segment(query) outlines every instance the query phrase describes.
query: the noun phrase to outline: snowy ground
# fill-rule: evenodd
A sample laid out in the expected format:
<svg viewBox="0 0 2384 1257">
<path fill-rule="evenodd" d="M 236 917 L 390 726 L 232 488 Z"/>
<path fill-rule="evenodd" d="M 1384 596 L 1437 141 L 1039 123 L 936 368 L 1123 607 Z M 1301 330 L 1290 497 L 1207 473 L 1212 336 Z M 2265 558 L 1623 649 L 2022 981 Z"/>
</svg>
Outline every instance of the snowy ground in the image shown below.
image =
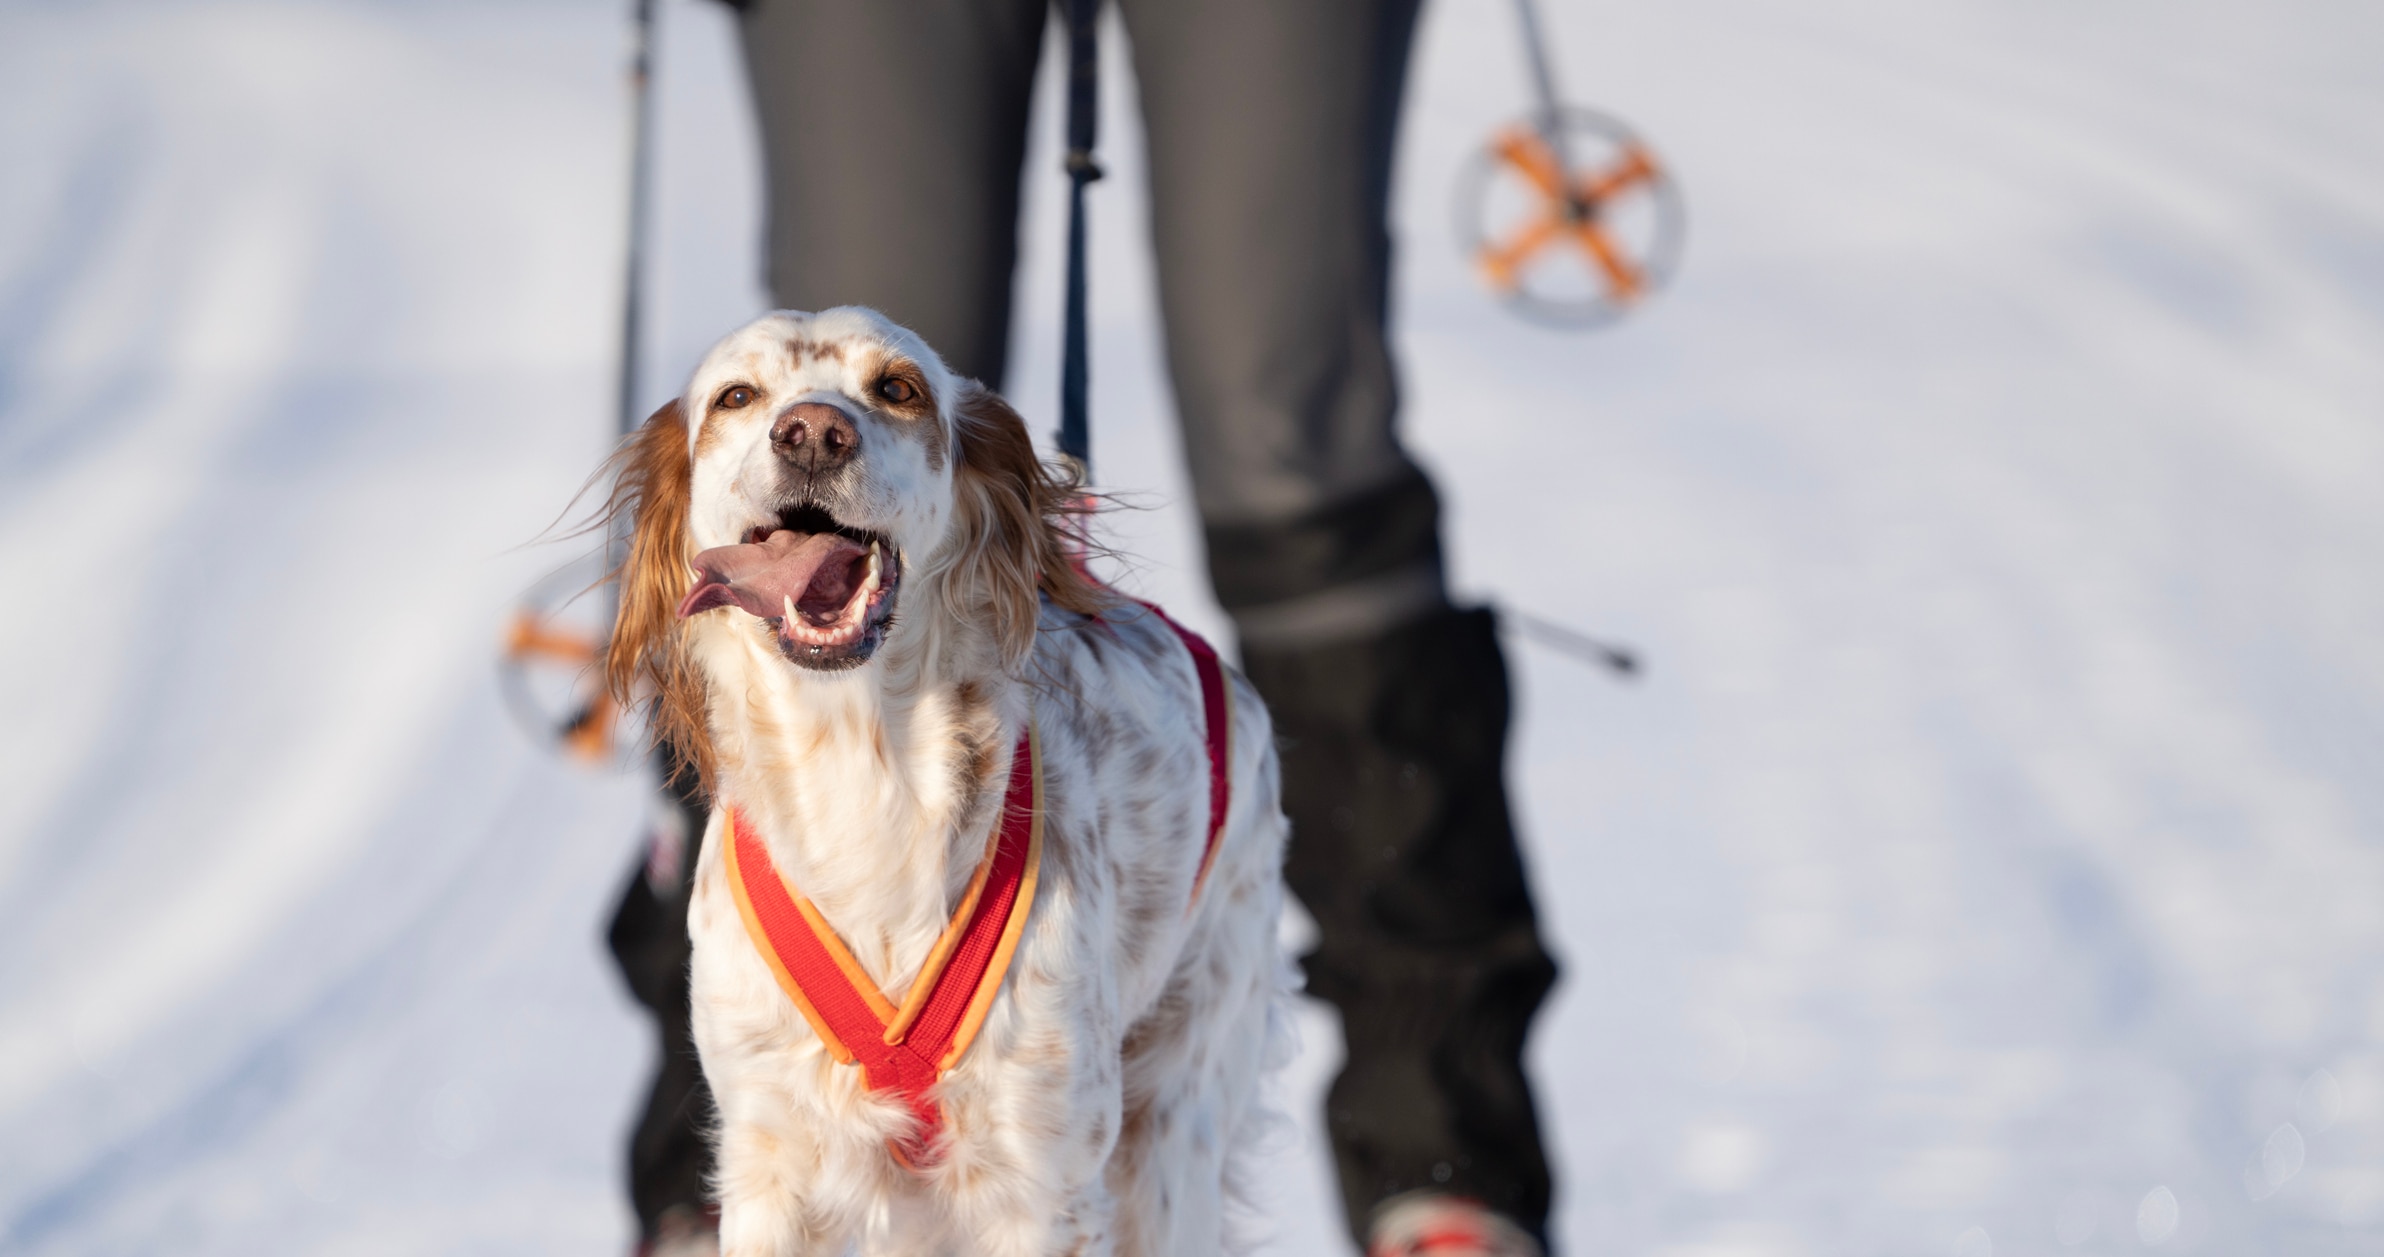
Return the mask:
<svg viewBox="0 0 2384 1257">
<path fill-rule="evenodd" d="M 1624 687 L 1523 644 L 1517 773 L 1542 895 L 1568 974 L 1533 1044 L 1562 1169 L 1560 1232 L 1571 1255 L 2353 1253 L 2384 1248 L 2384 446 L 2384 12 L 2355 2 L 1577 3 L 1549 14 L 1574 94 L 1634 119 L 1672 159 L 1690 195 L 1693 239 L 1678 288 L 1631 325 L 1588 337 L 1534 331 L 1490 307 L 1448 247 L 1447 190 L 1470 145 L 1521 104 L 1509 13 L 1500 0 L 1443 0 L 1428 12 L 1401 175 L 1401 320 L 1413 435 L 1455 499 L 1455 568 L 1464 587 L 1640 644 L 1652 673 Z M 627 1241 L 616 1154 L 649 1047 L 599 948 L 599 925 L 637 840 L 637 791 L 548 761 L 505 720 L 490 661 L 508 599 L 561 555 L 524 550 L 602 452 L 621 233 L 623 4 L 3 3 L 0 13 L 0 588 L 0 765 L 0 1249 L 13 1253 L 618 1253 Z M 752 159 L 727 21 L 699 0 L 667 0 L 654 395 L 756 304 Z M 1120 521 L 1146 587 L 1210 627 L 1175 468 L 1142 246 L 1129 84 L 1112 81 L 1114 179 L 1098 191 L 1097 420 L 1103 478 L 1158 506 Z M 1038 162 L 1014 391 L 1032 416 L 1052 413 L 1057 220 L 1048 144 Z M 1277 1251 L 1331 1251 L 1323 1170 L 1286 1147 Z M 1289 1087 L 1302 1114 L 1336 1047 L 1320 1018 Z"/>
</svg>

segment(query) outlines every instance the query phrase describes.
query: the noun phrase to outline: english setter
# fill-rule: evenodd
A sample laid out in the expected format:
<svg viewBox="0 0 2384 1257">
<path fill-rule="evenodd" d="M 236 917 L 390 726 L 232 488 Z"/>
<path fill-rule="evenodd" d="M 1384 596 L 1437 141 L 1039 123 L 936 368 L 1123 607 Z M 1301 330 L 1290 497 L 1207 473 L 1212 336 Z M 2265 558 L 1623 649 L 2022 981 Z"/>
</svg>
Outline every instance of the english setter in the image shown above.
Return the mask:
<svg viewBox="0 0 2384 1257">
<path fill-rule="evenodd" d="M 1095 585 L 1074 561 L 1072 484 L 1038 459 L 1022 421 L 995 393 L 952 373 L 918 337 L 866 308 L 771 313 L 728 336 L 618 454 L 613 509 L 634 519 L 607 675 L 617 694 L 653 701 L 657 728 L 702 775 L 715 803 L 696 871 L 690 916 L 694 1037 L 717 1104 L 721 1247 L 731 1257 L 842 1253 L 1213 1254 L 1229 1247 L 1237 1161 L 1262 1123 L 1261 1078 L 1283 1055 L 1286 967 L 1276 939 L 1285 828 L 1267 713 L 1248 683 L 1156 612 Z"/>
</svg>

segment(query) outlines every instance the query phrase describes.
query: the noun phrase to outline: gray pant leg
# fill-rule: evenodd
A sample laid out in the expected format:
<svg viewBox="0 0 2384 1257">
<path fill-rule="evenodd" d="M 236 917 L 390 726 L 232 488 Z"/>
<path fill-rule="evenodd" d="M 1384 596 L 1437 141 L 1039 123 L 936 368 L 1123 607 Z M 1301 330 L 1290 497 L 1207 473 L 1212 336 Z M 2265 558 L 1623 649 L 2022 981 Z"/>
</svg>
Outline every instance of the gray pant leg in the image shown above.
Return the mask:
<svg viewBox="0 0 2384 1257">
<path fill-rule="evenodd" d="M 1395 438 L 1396 385 L 1385 332 L 1390 245 L 1386 203 L 1397 113 L 1417 7 L 1415 0 L 1119 0 L 1133 41 L 1149 136 L 1153 225 L 1169 354 L 1216 592 L 1240 630 L 1244 667 L 1269 704 L 1283 747 L 1283 804 L 1294 834 L 1285 876 L 1319 925 L 1319 943 L 1303 961 L 1311 991 L 1340 1012 L 1347 1054 L 1325 1112 L 1349 1225 L 1362 1242 L 1377 1204 L 1407 1191 L 1445 1191 L 1480 1199 L 1543 1235 L 1553 1188 L 1522 1054 L 1530 1023 L 1556 972 L 1540 938 L 1503 781 L 1508 683 L 1491 615 L 1448 608 L 1441 574 L 1436 496 Z"/>
<path fill-rule="evenodd" d="M 1149 137 L 1152 214 L 1169 358 L 1217 593 L 1249 643 L 1294 644 L 1367 635 L 1444 604 L 1432 489 L 1395 439 L 1397 389 L 1385 335 L 1389 255 L 1386 207 L 1394 134 L 1418 0 L 1119 0 L 1132 41 Z"/>
<path fill-rule="evenodd" d="M 1020 167 L 1047 2 L 1036 0 L 758 0 L 743 13 L 743 42 L 767 158 L 769 286 L 784 307 L 814 310 L 840 304 L 871 305 L 923 336 L 958 371 L 999 387 L 1007 349 Z"/>
</svg>

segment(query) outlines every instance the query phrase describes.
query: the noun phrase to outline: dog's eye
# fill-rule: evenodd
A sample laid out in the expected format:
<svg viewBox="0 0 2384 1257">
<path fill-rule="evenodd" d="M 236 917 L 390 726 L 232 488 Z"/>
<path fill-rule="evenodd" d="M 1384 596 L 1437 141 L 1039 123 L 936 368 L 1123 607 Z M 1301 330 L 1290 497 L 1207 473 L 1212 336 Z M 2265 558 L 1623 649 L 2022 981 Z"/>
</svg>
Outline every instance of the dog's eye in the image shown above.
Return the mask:
<svg viewBox="0 0 2384 1257">
<path fill-rule="evenodd" d="M 724 390 L 715 401 L 715 408 L 730 410 L 743 408 L 752 403 L 755 398 L 754 390 L 748 386 L 738 385 Z"/>
<path fill-rule="evenodd" d="M 907 402 L 915 396 L 915 389 L 906 381 L 897 377 L 890 377 L 880 383 L 877 390 L 880 396 L 889 402 L 899 405 Z"/>
</svg>

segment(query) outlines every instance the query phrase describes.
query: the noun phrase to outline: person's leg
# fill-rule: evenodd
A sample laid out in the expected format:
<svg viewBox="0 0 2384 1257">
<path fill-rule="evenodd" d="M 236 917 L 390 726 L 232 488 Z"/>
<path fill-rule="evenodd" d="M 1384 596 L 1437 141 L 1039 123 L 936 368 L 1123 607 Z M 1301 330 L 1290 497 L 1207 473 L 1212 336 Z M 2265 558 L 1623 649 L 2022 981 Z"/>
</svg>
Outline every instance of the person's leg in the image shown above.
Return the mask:
<svg viewBox="0 0 2384 1257">
<path fill-rule="evenodd" d="M 1239 629 L 1245 670 L 1267 699 L 1283 739 L 1284 805 L 1294 824 L 1288 875 L 1322 935 L 1306 962 L 1310 990 L 1338 1007 L 1349 1052 L 1326 1112 L 1351 1227 L 1361 1237 L 1381 1202 L 1417 1190 L 1471 1196 L 1543 1233 L 1551 1186 L 1520 1053 L 1530 1019 L 1556 972 L 1540 941 L 1506 802 L 1503 772 L 1507 676 L 1490 614 L 1450 607 L 1441 578 L 1437 497 L 1395 438 L 1396 385 L 1385 333 L 1390 243 L 1385 219 L 1391 156 L 1416 0 L 1122 0 L 1149 130 L 1152 211 L 1169 356 L 1216 592 Z"/>
<path fill-rule="evenodd" d="M 1442 609 L 1361 638 L 1299 647 L 1244 646 L 1244 669 L 1268 701 L 1283 748 L 1284 807 L 1293 824 L 1287 878 L 1319 926 L 1319 942 L 1303 962 L 1310 992 L 1339 1010 L 1348 1054 L 1327 1098 L 1327 1118 L 1350 1224 L 1362 1236 L 1378 1205 L 1413 1191 L 1441 1191 L 1481 1200 L 1544 1241 L 1551 1185 L 1521 1051 L 1533 1015 L 1556 975 L 1541 943 L 1502 785 L 1508 690 L 1495 627 L 1488 610 Z"/>
<path fill-rule="evenodd" d="M 648 1249 L 669 1233 L 704 1227 L 712 1163 L 708 1135 L 713 1106 L 691 1038 L 688 966 L 690 947 L 687 925 L 690 884 L 707 818 L 708 802 L 697 793 L 693 773 L 674 774 L 669 760 L 658 756 L 659 775 L 665 780 L 644 863 L 634 871 L 623 891 L 608 932 L 608 943 L 630 992 L 655 1017 L 659 1059 L 644 1109 L 630 1139 L 628 1172 L 631 1199 Z"/>
<path fill-rule="evenodd" d="M 842 304 L 870 305 L 918 333 L 959 372 L 999 387 L 1007 349 L 1020 169 L 1045 11 L 1045 0 L 757 0 L 743 11 L 743 42 L 764 148 L 768 205 L 768 280 L 779 306 L 814 310 Z"/>
</svg>

